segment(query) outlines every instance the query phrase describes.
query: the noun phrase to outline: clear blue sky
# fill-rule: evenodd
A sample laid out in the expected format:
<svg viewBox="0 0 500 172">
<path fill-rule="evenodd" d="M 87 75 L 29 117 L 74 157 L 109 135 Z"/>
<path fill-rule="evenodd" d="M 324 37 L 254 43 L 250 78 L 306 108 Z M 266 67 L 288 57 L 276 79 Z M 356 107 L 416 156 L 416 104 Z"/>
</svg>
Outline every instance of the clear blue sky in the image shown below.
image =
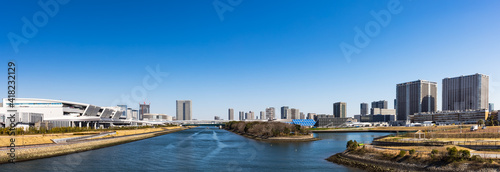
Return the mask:
<svg viewBox="0 0 500 172">
<path fill-rule="evenodd" d="M 400 13 L 391 14 L 391 20 L 374 35 L 368 45 L 352 55 L 348 62 L 340 47 L 342 41 L 354 46 L 355 26 L 364 30 L 367 24 L 377 20 L 369 13 L 388 9 L 389 0 L 372 1 L 368 0 L 353 1 L 349 0 L 285 1 L 244 0 L 239 4 L 230 4 L 225 0 L 219 1 L 233 9 L 222 14 L 223 20 L 219 17 L 212 0 L 130 1 L 115 1 L 73 0 L 59 7 L 59 11 L 43 25 L 42 9 L 35 0 L 4 1 L 0 11 L 1 53 L 4 65 L 0 65 L 0 71 L 6 71 L 7 62 L 12 59 L 18 63 L 18 97 L 57 99 L 109 106 L 123 95 L 129 95 L 135 87 L 142 87 L 143 78 L 149 75 L 145 67 L 160 65 L 161 71 L 169 74 L 158 87 L 147 92 L 147 102 L 151 102 L 152 112 L 175 115 L 175 100 L 189 99 L 193 101 L 194 119 L 212 119 L 215 114 L 227 120 L 227 107 L 240 111 L 262 111 L 267 107 L 275 107 L 279 117 L 279 108 L 284 105 L 297 108 L 306 113 L 310 112 L 332 114 L 332 103 L 339 101 L 347 102 L 349 116 L 359 113 L 359 103 L 387 99 L 392 109 L 396 84 L 421 79 L 438 82 L 438 108 L 441 109 L 441 80 L 446 77 L 482 73 L 490 76 L 490 101 L 500 106 L 500 10 L 500 1 L 445 0 L 441 1 L 421 0 L 400 0 Z M 23 16 L 33 23 L 33 16 L 38 16 L 38 32 L 29 36 L 27 43 L 20 43 L 16 54 L 8 37 L 10 32 L 23 37 Z M 137 103 L 145 100 L 133 100 Z"/>
</svg>

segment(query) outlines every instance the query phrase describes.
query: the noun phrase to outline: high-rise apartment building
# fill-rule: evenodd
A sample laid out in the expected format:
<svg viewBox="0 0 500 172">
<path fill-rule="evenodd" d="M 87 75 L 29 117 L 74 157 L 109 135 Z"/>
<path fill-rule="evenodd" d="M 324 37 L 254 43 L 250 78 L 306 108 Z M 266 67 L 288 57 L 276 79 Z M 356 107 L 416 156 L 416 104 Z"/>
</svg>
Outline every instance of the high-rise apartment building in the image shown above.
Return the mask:
<svg viewBox="0 0 500 172">
<path fill-rule="evenodd" d="M 233 121 L 234 119 L 234 109 L 230 108 L 228 110 L 228 119 L 229 121 Z"/>
<path fill-rule="evenodd" d="M 273 107 L 268 107 L 270 108 L 266 108 L 266 119 L 271 120 L 275 119 L 275 108 Z"/>
<path fill-rule="evenodd" d="M 261 120 L 266 119 L 266 115 L 264 111 L 260 111 L 260 118 Z"/>
<path fill-rule="evenodd" d="M 305 114 L 302 112 L 300 112 L 300 119 L 305 119 Z"/>
<path fill-rule="evenodd" d="M 286 118 L 289 119 L 299 119 L 300 117 L 300 110 L 298 109 L 293 108 L 291 109 L 290 110 L 290 118 Z"/>
<path fill-rule="evenodd" d="M 366 103 L 361 103 L 360 106 L 360 114 L 363 115 L 363 116 L 368 114 L 368 104 Z"/>
<path fill-rule="evenodd" d="M 192 120 L 192 101 L 190 100 L 177 100 L 176 103 L 176 116 L 177 120 Z"/>
<path fill-rule="evenodd" d="M 489 76 L 481 74 L 475 74 L 473 75 L 456 77 L 454 78 L 447 78 L 443 79 L 442 106 L 443 111 L 450 110 L 476 110 L 489 109 Z"/>
<path fill-rule="evenodd" d="M 489 103 L 489 112 L 491 112 L 495 110 L 494 108 L 494 104 L 493 103 Z"/>
<path fill-rule="evenodd" d="M 418 80 L 416 81 L 397 84 L 396 94 L 397 100 L 397 106 L 396 110 L 397 116 L 397 120 L 405 123 L 409 121 L 409 115 L 414 115 L 415 113 L 426 112 L 435 112 L 437 109 L 437 102 L 436 104 L 437 96 L 437 83 L 423 80 Z"/>
<path fill-rule="evenodd" d="M 245 113 L 243 111 L 239 111 L 239 120 L 241 121 L 245 120 Z"/>
<path fill-rule="evenodd" d="M 376 101 L 372 102 L 372 107 L 370 108 L 377 108 L 384 109 L 388 109 L 388 102 L 384 100 L 379 100 L 381 101 Z"/>
<path fill-rule="evenodd" d="M 333 111 L 334 117 L 339 118 L 346 118 L 347 114 L 347 112 L 346 103 L 344 102 L 337 102 L 333 104 Z"/>
<path fill-rule="evenodd" d="M 144 113 L 145 114 L 149 114 L 150 112 L 150 104 L 149 104 L 143 103 L 145 104 L 139 104 L 139 112 L 138 116 L 139 120 L 143 120 Z"/>
<path fill-rule="evenodd" d="M 247 113 L 245 113 L 245 119 L 248 120 L 254 120 L 255 119 L 254 112 L 250 111 Z"/>
<path fill-rule="evenodd" d="M 281 119 L 291 119 L 290 110 L 288 106 L 285 106 L 281 107 Z"/>
<path fill-rule="evenodd" d="M 316 114 L 314 113 L 308 113 L 307 115 L 307 119 L 315 119 Z"/>
</svg>

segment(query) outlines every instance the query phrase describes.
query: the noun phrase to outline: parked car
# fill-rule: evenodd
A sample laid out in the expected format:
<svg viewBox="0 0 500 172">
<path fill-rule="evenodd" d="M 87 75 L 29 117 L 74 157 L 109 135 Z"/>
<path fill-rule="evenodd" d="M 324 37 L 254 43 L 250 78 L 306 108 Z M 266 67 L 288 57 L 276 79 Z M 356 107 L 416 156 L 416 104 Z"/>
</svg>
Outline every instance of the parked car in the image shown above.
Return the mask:
<svg viewBox="0 0 500 172">
<path fill-rule="evenodd" d="M 472 125 L 474 126 L 471 126 L 470 130 L 473 131 L 474 131 L 478 130 L 478 126 L 476 125 Z"/>
</svg>

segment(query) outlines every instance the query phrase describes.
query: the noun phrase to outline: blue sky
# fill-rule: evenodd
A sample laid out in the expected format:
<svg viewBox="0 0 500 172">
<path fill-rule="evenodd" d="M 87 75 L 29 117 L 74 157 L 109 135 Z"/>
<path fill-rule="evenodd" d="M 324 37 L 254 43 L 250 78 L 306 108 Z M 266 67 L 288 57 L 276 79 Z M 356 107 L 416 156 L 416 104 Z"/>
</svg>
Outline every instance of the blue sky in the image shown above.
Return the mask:
<svg viewBox="0 0 500 172">
<path fill-rule="evenodd" d="M 361 48 L 347 60 L 340 47 L 342 42 L 354 45 L 355 27 L 365 30 L 366 25 L 376 20 L 370 13 L 388 9 L 392 1 L 347 0 L 283 1 L 242 0 L 240 4 L 231 4 L 225 0 L 219 0 L 233 9 L 222 14 L 223 20 L 219 17 L 212 0 L 130 1 L 82 1 L 72 0 L 65 4 L 59 4 L 59 11 L 53 16 L 47 15 L 36 1 L 21 0 L 4 2 L 0 11 L 1 28 L 0 50 L 4 64 L 0 70 L 6 71 L 8 60 L 15 60 L 18 65 L 18 97 L 57 99 L 89 103 L 102 106 L 110 106 L 123 96 L 131 95 L 135 88 L 143 88 L 143 79 L 149 75 L 146 68 L 160 66 L 161 72 L 169 73 L 156 88 L 148 90 L 144 99 L 133 99 L 132 107 L 137 108 L 136 102 L 151 102 L 151 112 L 175 115 L 175 100 L 192 99 L 194 119 L 212 119 L 216 114 L 227 120 L 227 108 L 233 108 L 237 111 L 262 111 L 267 107 L 291 106 L 305 112 L 332 114 L 332 103 L 339 101 L 348 102 L 348 117 L 359 113 L 359 103 L 387 99 L 392 109 L 396 84 L 421 79 L 438 82 L 438 108 L 441 109 L 441 80 L 446 77 L 482 73 L 490 76 L 490 102 L 500 104 L 500 41 L 499 1 L 445 0 L 441 1 L 419 0 L 399 0 L 400 13 L 391 14 L 391 19 L 385 27 L 381 26 L 366 47 Z M 33 16 L 38 16 L 40 27 L 25 43 L 20 43 L 15 51 L 8 36 L 10 32 L 23 37 L 23 16 L 33 23 Z M 48 19 L 45 24 L 41 17 L 45 13 Z"/>
</svg>

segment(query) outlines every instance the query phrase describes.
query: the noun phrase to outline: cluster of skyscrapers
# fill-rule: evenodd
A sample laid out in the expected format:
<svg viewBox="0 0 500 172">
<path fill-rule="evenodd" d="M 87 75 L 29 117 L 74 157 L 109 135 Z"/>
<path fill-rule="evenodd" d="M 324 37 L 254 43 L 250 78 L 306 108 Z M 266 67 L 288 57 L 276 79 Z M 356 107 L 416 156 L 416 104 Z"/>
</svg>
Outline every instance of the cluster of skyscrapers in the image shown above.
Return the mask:
<svg viewBox="0 0 500 172">
<path fill-rule="evenodd" d="M 268 107 L 270 108 L 266 108 L 266 111 L 260 111 L 260 116 L 255 116 L 255 113 L 252 111 L 247 112 L 241 111 L 239 111 L 238 118 L 238 120 L 242 121 L 245 120 L 273 120 L 275 111 L 273 107 Z M 228 120 L 230 121 L 235 120 L 234 115 L 234 109 L 230 108 L 228 110 Z"/>
<path fill-rule="evenodd" d="M 276 115 L 275 116 L 276 111 L 274 107 L 268 107 L 264 111 L 260 111 L 260 116 L 256 117 L 253 111 L 246 112 L 242 111 L 239 112 L 238 120 L 242 121 L 245 120 L 277 120 Z M 282 107 L 281 108 L 281 115 L 279 119 L 285 119 L 283 120 L 292 119 L 306 119 L 306 115 L 298 109 L 294 108 L 289 108 L 288 106 L 284 106 Z M 228 120 L 233 121 L 231 120 L 235 120 L 234 113 L 234 109 L 230 108 L 228 110 Z M 307 119 L 313 119 L 313 117 L 314 113 L 308 113 Z"/>
<path fill-rule="evenodd" d="M 489 108 L 489 76 L 481 74 L 473 74 L 475 75 L 462 76 L 451 78 L 444 78 L 442 82 L 442 111 L 437 113 L 437 83 L 435 82 L 420 80 L 405 83 L 397 84 L 396 100 L 397 122 L 407 124 L 411 122 L 411 118 L 422 119 L 421 115 L 426 115 L 424 119 L 429 119 L 432 121 L 438 121 L 445 124 L 465 122 L 471 123 L 476 122 L 480 119 L 486 119 L 489 115 L 482 110 L 494 110 Z M 469 118 L 471 111 L 477 111 L 478 113 L 484 115 L 474 115 L 474 118 Z M 436 120 L 435 117 L 446 120 Z M 462 119 L 469 119 L 466 121 L 460 119 Z M 459 117 L 463 114 L 462 118 Z"/>
<path fill-rule="evenodd" d="M 454 77 L 455 78 L 444 78 L 442 84 L 442 111 L 437 112 L 437 82 L 423 80 L 419 80 L 397 84 L 396 87 L 396 98 L 394 101 L 394 109 L 388 109 L 388 101 L 384 100 L 377 101 L 373 101 L 370 109 L 368 103 L 360 103 L 360 115 L 355 115 L 355 119 L 347 117 L 347 103 L 343 102 L 337 102 L 333 104 L 333 115 L 308 113 L 307 118 L 301 110 L 284 106 L 280 108 L 281 113 L 280 120 L 297 119 L 313 119 L 320 122 L 316 124 L 327 126 L 333 124 L 339 124 L 343 122 L 386 122 L 392 125 L 406 125 L 414 122 L 431 121 L 442 124 L 461 123 L 473 123 L 480 119 L 486 119 L 488 116 L 488 111 L 494 111 L 493 104 L 489 104 L 489 76 L 481 74 L 474 74 L 474 75 Z M 275 116 L 275 109 L 271 107 L 260 113 L 260 119 L 273 120 Z M 256 119 L 253 112 L 239 112 L 239 120 L 252 120 Z M 234 110 L 229 108 L 229 120 L 234 120 Z"/>
</svg>

